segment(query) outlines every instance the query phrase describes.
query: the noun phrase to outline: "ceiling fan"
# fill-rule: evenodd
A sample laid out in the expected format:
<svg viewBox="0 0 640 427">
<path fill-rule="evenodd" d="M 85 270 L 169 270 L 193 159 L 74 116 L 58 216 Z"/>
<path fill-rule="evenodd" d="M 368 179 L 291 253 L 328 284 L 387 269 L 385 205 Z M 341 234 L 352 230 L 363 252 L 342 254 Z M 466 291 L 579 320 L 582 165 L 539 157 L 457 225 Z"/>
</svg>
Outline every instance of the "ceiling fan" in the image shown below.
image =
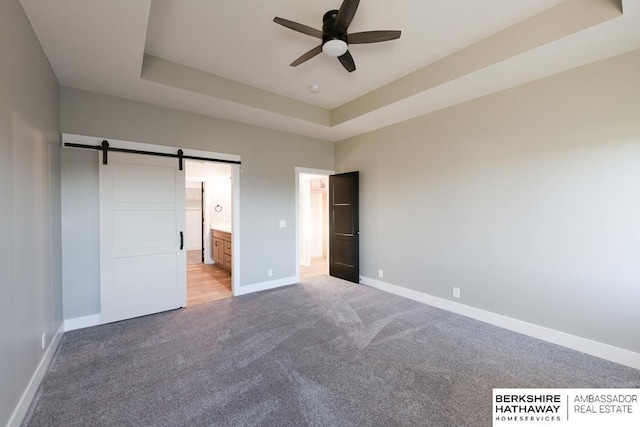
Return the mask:
<svg viewBox="0 0 640 427">
<path fill-rule="evenodd" d="M 402 31 L 370 31 L 347 34 L 348 28 L 355 15 L 359 4 L 359 0 L 344 0 L 339 10 L 330 10 L 324 14 L 322 31 L 310 27 L 302 24 L 278 17 L 274 17 L 274 22 L 290 29 L 322 40 L 322 44 L 307 52 L 294 61 L 290 65 L 294 67 L 303 63 L 323 52 L 328 56 L 337 57 L 346 70 L 353 72 L 356 68 L 355 63 L 348 49 L 348 45 L 382 42 L 400 38 Z"/>
</svg>

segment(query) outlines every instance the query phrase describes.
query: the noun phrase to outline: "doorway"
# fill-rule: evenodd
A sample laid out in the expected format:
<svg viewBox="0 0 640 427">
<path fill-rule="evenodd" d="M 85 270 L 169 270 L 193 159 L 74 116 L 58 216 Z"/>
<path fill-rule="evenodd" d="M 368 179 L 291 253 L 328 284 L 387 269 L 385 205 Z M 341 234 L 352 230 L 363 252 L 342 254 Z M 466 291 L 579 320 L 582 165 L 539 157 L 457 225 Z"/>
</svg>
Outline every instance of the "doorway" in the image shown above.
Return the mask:
<svg viewBox="0 0 640 427">
<path fill-rule="evenodd" d="M 186 223 L 187 261 L 187 306 L 232 297 L 232 246 L 233 192 L 232 169 L 230 165 L 188 160 L 185 162 L 186 182 Z"/>
<path fill-rule="evenodd" d="M 187 160 L 198 159 L 210 164 L 224 164 L 230 167 L 231 173 L 233 210 L 229 206 L 234 240 L 241 241 L 240 219 L 240 193 L 241 155 L 230 154 L 164 145 L 160 145 L 92 136 L 62 133 L 64 148 L 102 151 L 95 157 L 99 162 L 97 177 L 99 183 L 102 167 L 110 165 L 120 169 L 110 178 L 118 180 L 117 197 L 111 201 L 127 202 L 125 209 L 115 206 L 120 211 L 154 211 L 152 221 L 135 212 L 121 212 L 118 216 L 118 250 L 143 246 L 147 250 L 151 243 L 161 247 L 158 265 L 142 265 L 145 260 L 142 256 L 135 260 L 136 253 L 115 253 L 109 248 L 102 248 L 104 242 L 115 242 L 113 232 L 103 229 L 103 218 L 114 219 L 115 214 L 100 215 L 100 228 L 94 243 L 100 247 L 100 260 L 98 265 L 80 266 L 88 269 L 90 277 L 99 276 L 100 308 L 100 319 L 90 321 L 102 324 L 186 306 L 186 252 L 183 248 L 185 201 L 186 175 L 183 167 Z M 122 316 L 112 317 L 102 308 L 102 293 L 124 297 L 131 296 L 131 302 L 126 306 L 118 300 L 116 309 L 133 308 Z M 144 168 L 137 167 L 138 160 L 126 161 L 129 166 L 116 166 L 117 154 L 132 154 L 134 159 L 167 159 L 172 161 L 164 167 L 154 164 Z M 232 292 L 240 289 L 240 245 L 232 245 L 232 269 L 231 286 Z M 167 289 L 181 292 L 175 303 L 165 306 L 160 306 Z M 73 233 L 80 238 L 92 238 L 94 230 L 80 227 Z M 169 200 L 175 201 L 175 228 L 162 223 L 168 222 L 171 209 Z M 145 200 L 164 204 L 158 208 L 146 209 Z M 110 280 L 115 278 L 113 256 L 121 258 L 118 262 L 118 280 Z M 172 247 L 179 249 L 174 262 L 167 259 Z M 113 277 L 102 278 L 102 273 L 112 272 Z M 175 190 L 170 194 L 163 191 L 172 186 Z M 211 245 L 205 244 L 205 259 Z M 169 283 L 169 278 L 176 278 L 175 283 Z M 184 157 L 183 162 L 179 160 L 181 153 Z M 99 190 L 102 194 L 103 185 L 99 185 Z M 110 256 L 103 259 L 103 253 Z M 114 293 L 114 285 L 118 287 Z"/>
<path fill-rule="evenodd" d="M 300 168 L 296 168 L 297 196 L 297 257 L 297 266 L 299 281 L 304 281 L 327 275 L 328 271 L 329 245 L 328 196 L 328 176 L 333 173 L 329 171 Z"/>
</svg>

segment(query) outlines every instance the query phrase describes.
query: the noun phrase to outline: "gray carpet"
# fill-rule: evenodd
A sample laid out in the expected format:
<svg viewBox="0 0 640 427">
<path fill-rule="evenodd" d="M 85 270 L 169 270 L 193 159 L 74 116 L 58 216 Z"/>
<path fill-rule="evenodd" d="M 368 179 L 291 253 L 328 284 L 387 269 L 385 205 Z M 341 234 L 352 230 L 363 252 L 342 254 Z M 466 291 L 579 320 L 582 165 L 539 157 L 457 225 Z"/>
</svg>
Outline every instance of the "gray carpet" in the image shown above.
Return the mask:
<svg viewBox="0 0 640 427">
<path fill-rule="evenodd" d="M 399 426 L 490 426 L 493 387 L 640 387 L 640 371 L 609 362 L 372 289 L 326 277 L 306 283 L 113 324 L 66 333 L 23 425 L 30 426 Z"/>
</svg>

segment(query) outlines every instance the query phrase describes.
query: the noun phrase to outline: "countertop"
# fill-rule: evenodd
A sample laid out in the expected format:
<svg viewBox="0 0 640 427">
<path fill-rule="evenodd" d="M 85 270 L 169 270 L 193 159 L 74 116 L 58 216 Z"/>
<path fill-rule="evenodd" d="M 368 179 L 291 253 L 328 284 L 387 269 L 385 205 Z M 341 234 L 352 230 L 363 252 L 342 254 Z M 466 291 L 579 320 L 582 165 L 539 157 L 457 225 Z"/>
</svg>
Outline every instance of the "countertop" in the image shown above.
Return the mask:
<svg viewBox="0 0 640 427">
<path fill-rule="evenodd" d="M 222 231 L 220 232 L 231 233 L 232 231 L 231 224 L 223 223 L 217 223 L 211 225 L 211 230 Z"/>
</svg>

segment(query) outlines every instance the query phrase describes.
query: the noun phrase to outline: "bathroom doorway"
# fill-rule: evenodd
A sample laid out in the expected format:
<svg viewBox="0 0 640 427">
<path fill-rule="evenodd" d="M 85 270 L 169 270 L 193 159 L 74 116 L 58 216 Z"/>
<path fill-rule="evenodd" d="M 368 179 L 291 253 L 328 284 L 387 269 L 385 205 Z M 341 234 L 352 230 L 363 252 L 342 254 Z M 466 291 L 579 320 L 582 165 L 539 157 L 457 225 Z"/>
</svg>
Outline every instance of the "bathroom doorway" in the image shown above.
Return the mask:
<svg viewBox="0 0 640 427">
<path fill-rule="evenodd" d="M 187 262 L 187 306 L 203 303 L 232 296 L 232 249 L 233 241 L 232 234 L 233 202 L 232 166 L 225 164 L 187 160 L 185 165 L 186 181 L 186 236 Z"/>
</svg>

